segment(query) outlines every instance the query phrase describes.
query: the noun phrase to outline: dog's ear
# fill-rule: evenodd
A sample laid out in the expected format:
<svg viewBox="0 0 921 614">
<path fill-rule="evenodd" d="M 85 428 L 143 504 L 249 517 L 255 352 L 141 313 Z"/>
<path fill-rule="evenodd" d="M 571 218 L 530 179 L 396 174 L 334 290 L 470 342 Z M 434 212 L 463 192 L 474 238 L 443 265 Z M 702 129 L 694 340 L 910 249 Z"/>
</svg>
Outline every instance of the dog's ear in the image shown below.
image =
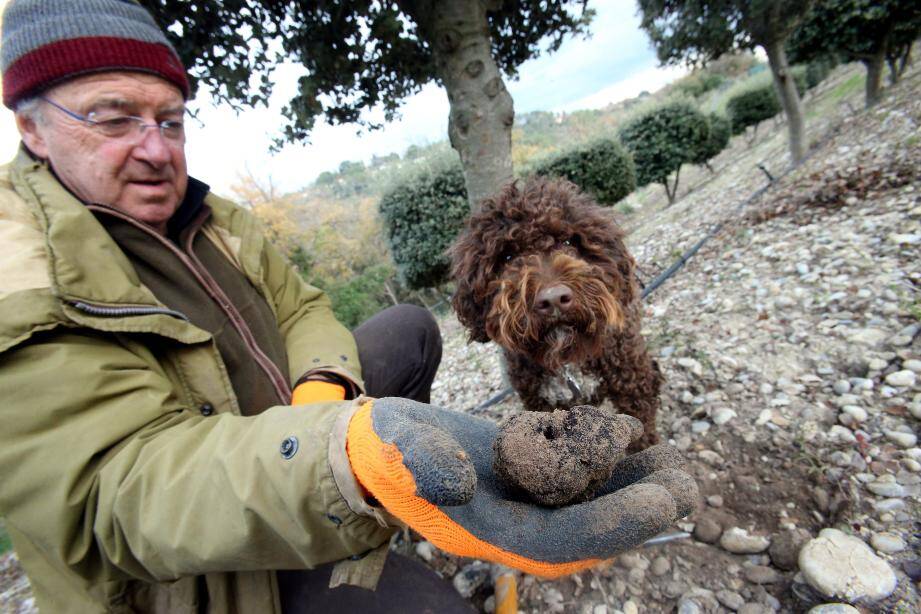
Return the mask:
<svg viewBox="0 0 921 614">
<path fill-rule="evenodd" d="M 456 287 L 452 300 L 452 304 L 459 321 L 467 328 L 470 341 L 489 342 L 485 324 L 486 313 L 489 307 L 487 303 L 488 282 L 487 273 L 484 266 L 486 256 L 483 252 L 483 244 L 469 224 L 448 250 L 452 265 L 452 274 Z"/>
</svg>

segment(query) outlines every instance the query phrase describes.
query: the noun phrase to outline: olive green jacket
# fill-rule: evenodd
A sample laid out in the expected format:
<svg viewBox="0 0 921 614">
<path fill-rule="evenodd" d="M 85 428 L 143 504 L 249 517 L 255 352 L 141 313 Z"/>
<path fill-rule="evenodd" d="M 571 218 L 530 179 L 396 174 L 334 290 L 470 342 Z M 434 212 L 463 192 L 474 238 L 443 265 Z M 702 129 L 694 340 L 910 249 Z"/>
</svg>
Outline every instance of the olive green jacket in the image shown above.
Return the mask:
<svg viewBox="0 0 921 614">
<path fill-rule="evenodd" d="M 23 152 L 0 173 L 0 509 L 42 612 L 195 612 L 206 586 L 211 612 L 273 612 L 279 609 L 274 569 L 310 567 L 365 552 L 384 542 L 391 532 L 342 496 L 358 492 L 350 472 L 344 469 L 343 403 L 273 407 L 256 416 L 241 416 L 226 370 L 210 334 L 165 308 L 139 281 L 129 261 L 92 214 L 60 184 L 46 166 Z M 360 386 L 357 351 L 351 333 L 334 320 L 327 297 L 302 281 L 264 237 L 251 214 L 209 194 L 212 216 L 202 231 L 241 270 L 271 306 L 286 344 L 292 384 L 309 371 L 334 373 Z M 339 416 L 338 436 L 330 438 Z"/>
</svg>

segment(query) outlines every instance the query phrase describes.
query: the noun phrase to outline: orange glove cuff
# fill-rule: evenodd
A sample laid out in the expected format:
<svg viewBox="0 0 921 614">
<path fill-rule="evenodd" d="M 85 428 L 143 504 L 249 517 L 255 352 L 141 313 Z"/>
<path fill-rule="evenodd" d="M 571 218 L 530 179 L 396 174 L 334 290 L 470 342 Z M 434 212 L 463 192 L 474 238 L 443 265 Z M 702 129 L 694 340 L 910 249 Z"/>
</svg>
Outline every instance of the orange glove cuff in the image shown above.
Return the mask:
<svg viewBox="0 0 921 614">
<path fill-rule="evenodd" d="M 356 412 L 349 424 L 346 445 L 347 453 L 354 475 L 363 488 L 374 496 L 386 510 L 415 530 L 437 547 L 453 554 L 500 563 L 534 575 L 552 578 L 577 572 L 600 563 L 600 558 L 563 563 L 551 563 L 534 560 L 502 549 L 478 538 L 454 521 L 436 506 L 416 495 L 415 481 L 410 471 L 404 466 L 401 453 L 396 445 L 383 442 L 373 430 L 371 412 L 374 401 L 368 401 Z"/>
<path fill-rule="evenodd" d="M 322 402 L 327 401 L 340 401 L 345 399 L 345 388 L 341 385 L 323 381 L 306 381 L 295 388 L 292 395 L 291 405 L 302 405 Z"/>
</svg>

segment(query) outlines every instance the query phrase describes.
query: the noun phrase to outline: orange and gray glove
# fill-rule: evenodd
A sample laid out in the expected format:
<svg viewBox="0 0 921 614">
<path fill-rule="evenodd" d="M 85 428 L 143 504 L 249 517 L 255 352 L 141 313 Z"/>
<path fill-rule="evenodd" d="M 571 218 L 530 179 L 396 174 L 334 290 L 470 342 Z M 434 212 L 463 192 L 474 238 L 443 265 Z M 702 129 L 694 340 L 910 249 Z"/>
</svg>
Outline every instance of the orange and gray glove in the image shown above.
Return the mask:
<svg viewBox="0 0 921 614">
<path fill-rule="evenodd" d="M 611 479 L 593 500 L 559 508 L 547 508 L 513 499 L 499 483 L 492 469 L 493 444 L 499 429 L 492 421 L 404 399 L 384 398 L 364 402 L 349 421 L 346 442 L 348 460 L 359 484 L 385 509 L 441 549 L 457 555 L 492 561 L 540 576 L 553 577 L 576 572 L 643 543 L 691 512 L 699 497 L 696 483 L 685 471 L 678 451 L 662 444 L 626 458 L 619 463 Z"/>
<path fill-rule="evenodd" d="M 331 401 L 341 401 L 346 399 L 346 389 L 341 385 L 327 381 L 317 380 L 308 380 L 299 384 L 294 388 L 290 404 L 292 406 Z"/>
</svg>

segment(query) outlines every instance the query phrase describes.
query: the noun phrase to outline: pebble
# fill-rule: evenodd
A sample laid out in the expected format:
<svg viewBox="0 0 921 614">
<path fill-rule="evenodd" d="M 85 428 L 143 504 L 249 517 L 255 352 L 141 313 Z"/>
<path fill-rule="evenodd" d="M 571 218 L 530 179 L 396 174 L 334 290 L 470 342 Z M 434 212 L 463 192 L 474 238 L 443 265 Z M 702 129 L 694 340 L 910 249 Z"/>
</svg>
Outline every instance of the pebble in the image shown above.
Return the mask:
<svg viewBox="0 0 921 614">
<path fill-rule="evenodd" d="M 454 576 L 452 583 L 455 589 L 461 596 L 467 599 L 471 598 L 490 576 L 490 565 L 481 561 L 475 561 L 465 566 Z"/>
<path fill-rule="evenodd" d="M 844 443 L 856 443 L 856 438 L 852 432 L 848 429 L 839 425 L 833 425 L 829 430 L 829 437 L 833 442 Z"/>
<path fill-rule="evenodd" d="M 677 363 L 682 367 L 699 377 L 702 376 L 703 371 L 702 366 L 700 362 L 692 358 L 686 357 L 681 357 L 677 359 Z"/>
<path fill-rule="evenodd" d="M 773 564 L 780 569 L 788 571 L 796 569 L 799 552 L 803 545 L 811 539 L 811 534 L 804 529 L 797 528 L 792 530 L 783 531 L 772 536 L 768 553 Z"/>
<path fill-rule="evenodd" d="M 715 596 L 720 603 L 727 608 L 733 611 L 736 611 L 745 604 L 745 600 L 739 593 L 729 590 L 721 590 L 716 592 Z"/>
<path fill-rule="evenodd" d="M 705 433 L 709 430 L 711 426 L 709 422 L 705 421 L 693 421 L 691 424 L 691 431 L 696 434 L 701 434 Z"/>
<path fill-rule="evenodd" d="M 719 604 L 713 592 L 706 589 L 695 587 L 686 592 L 679 598 L 677 610 L 678 614 L 701 614 L 715 611 L 719 608 Z"/>
<path fill-rule="evenodd" d="M 799 566 L 804 578 L 813 588 L 826 597 L 844 599 L 850 602 L 865 600 L 872 602 L 887 597 L 896 587 L 897 579 L 891 567 L 874 553 L 862 540 L 832 528 L 826 528 L 821 531 L 818 537 L 809 541 L 802 549 L 799 556 Z"/>
<path fill-rule="evenodd" d="M 833 390 L 836 394 L 841 395 L 848 393 L 851 389 L 851 383 L 847 380 L 842 379 L 834 382 L 833 386 Z"/>
<path fill-rule="evenodd" d="M 632 600 L 629 600 L 623 604 L 622 610 L 623 614 L 639 614 L 639 609 L 636 603 Z"/>
<path fill-rule="evenodd" d="M 769 409 L 765 409 L 760 412 L 758 417 L 755 422 L 756 425 L 761 426 L 766 424 L 773 419 L 773 412 Z"/>
<path fill-rule="evenodd" d="M 671 568 L 671 564 L 669 559 L 660 555 L 653 560 L 650 570 L 654 576 L 664 576 Z"/>
<path fill-rule="evenodd" d="M 861 423 L 866 421 L 868 417 L 868 412 L 859 406 L 851 405 L 847 405 L 842 408 L 843 415 L 847 415 L 854 421 Z"/>
<path fill-rule="evenodd" d="M 757 603 L 746 603 L 737 610 L 738 614 L 772 614 L 772 610 L 767 606 Z"/>
<path fill-rule="evenodd" d="M 900 431 L 888 430 L 884 430 L 884 433 L 888 439 L 897 445 L 903 448 L 911 448 L 917 445 L 917 436 L 912 433 L 908 433 Z"/>
<path fill-rule="evenodd" d="M 911 371 L 915 373 L 921 373 L 921 360 L 914 359 L 911 359 L 903 361 L 902 366 L 905 369 Z"/>
<path fill-rule="evenodd" d="M 771 567 L 762 565 L 754 565 L 744 568 L 744 574 L 747 580 L 755 584 L 772 584 L 778 582 L 781 578 L 780 574 Z"/>
<path fill-rule="evenodd" d="M 693 534 L 694 538 L 702 542 L 710 544 L 716 543 L 720 538 L 723 531 L 721 525 L 709 516 L 703 516 L 696 522 Z"/>
<path fill-rule="evenodd" d="M 706 497 L 706 501 L 708 505 L 715 508 L 719 508 L 724 505 L 724 501 L 722 495 L 711 495 Z M 908 461 L 915 462 L 910 459 L 906 459 L 903 463 Z"/>
<path fill-rule="evenodd" d="M 763 536 L 750 534 L 745 530 L 737 527 L 733 527 L 726 530 L 722 535 L 720 539 L 720 544 L 723 549 L 736 554 L 753 554 L 763 552 L 770 546 L 770 538 Z"/>
<path fill-rule="evenodd" d="M 415 551 L 418 556 L 427 562 L 431 562 L 435 552 L 434 546 L 429 541 L 420 541 L 415 546 Z"/>
<path fill-rule="evenodd" d="M 915 372 L 911 370 L 906 369 L 891 373 L 885 377 L 885 382 L 891 386 L 898 387 L 913 387 L 917 381 L 917 376 Z"/>
<path fill-rule="evenodd" d="M 906 493 L 903 486 L 893 481 L 878 480 L 867 484 L 866 483 L 866 488 L 871 492 L 877 495 L 892 498 L 898 498 L 905 497 Z"/>
<path fill-rule="evenodd" d="M 714 411 L 711 416 L 711 419 L 714 424 L 721 426 L 727 423 L 737 416 L 737 413 L 731 409 L 727 408 L 719 408 Z"/>
<path fill-rule="evenodd" d="M 831 603 L 827 604 L 822 604 L 809 609 L 808 614 L 860 614 L 860 611 L 848 604 L 840 603 Z"/>
<path fill-rule="evenodd" d="M 874 549 L 881 553 L 891 554 L 903 551 L 907 546 L 906 542 L 898 535 L 888 532 L 880 532 L 872 535 L 870 542 Z"/>
<path fill-rule="evenodd" d="M 703 461 L 709 465 L 716 467 L 722 466 L 725 462 L 723 457 L 717 453 L 711 450 L 702 450 L 698 453 L 698 457 Z"/>
</svg>

